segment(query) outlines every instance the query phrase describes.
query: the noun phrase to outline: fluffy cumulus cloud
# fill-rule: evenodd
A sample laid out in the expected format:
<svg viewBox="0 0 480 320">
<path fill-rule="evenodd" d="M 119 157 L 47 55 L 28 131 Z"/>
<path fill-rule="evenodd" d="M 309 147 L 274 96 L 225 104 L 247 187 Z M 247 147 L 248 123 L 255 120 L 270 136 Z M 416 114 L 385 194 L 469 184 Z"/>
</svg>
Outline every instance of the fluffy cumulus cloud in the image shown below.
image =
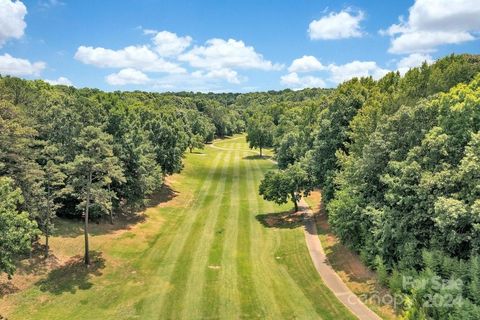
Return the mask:
<svg viewBox="0 0 480 320">
<path fill-rule="evenodd" d="M 363 34 L 360 24 L 365 17 L 364 11 L 353 12 L 350 8 L 339 12 L 330 12 L 329 14 L 322 17 L 318 20 L 313 20 L 309 25 L 308 33 L 311 39 L 316 40 L 325 40 L 340 39 L 356 37 L 361 37 Z"/>
<path fill-rule="evenodd" d="M 71 81 L 68 78 L 64 77 L 60 77 L 54 80 L 46 79 L 45 80 L 45 81 L 53 85 L 62 85 L 71 86 L 73 85 Z"/>
<path fill-rule="evenodd" d="M 337 65 L 333 64 L 328 67 L 331 74 L 330 80 L 334 83 L 340 83 L 347 80 L 351 79 L 355 77 L 364 77 L 371 76 L 375 79 L 379 79 L 389 72 L 389 70 L 379 67 L 376 62 L 372 61 L 356 61 L 358 60 L 341 65 Z"/>
<path fill-rule="evenodd" d="M 108 84 L 116 86 L 120 86 L 130 84 L 134 84 L 138 85 L 141 84 L 145 84 L 150 81 L 149 77 L 141 71 L 130 68 L 125 68 L 116 73 L 111 74 L 107 76 L 105 80 Z"/>
<path fill-rule="evenodd" d="M 423 62 L 430 64 L 434 61 L 433 60 L 431 56 L 427 54 L 414 53 L 407 56 L 401 59 L 397 64 L 397 69 L 402 75 L 412 68 L 420 66 Z"/>
<path fill-rule="evenodd" d="M 198 70 L 192 73 L 192 77 L 193 76 L 200 79 L 202 78 L 211 79 L 221 79 L 225 80 L 230 83 L 235 84 L 239 84 L 245 79 L 241 79 L 236 71 L 226 68 L 222 68 L 224 69 L 215 69 L 207 72 Z"/>
<path fill-rule="evenodd" d="M 75 59 L 87 64 L 103 68 L 132 68 L 139 69 L 143 71 L 154 72 L 179 73 L 185 72 L 185 69 L 175 63 L 167 61 L 160 57 L 148 47 L 144 45 L 145 46 L 129 46 L 119 50 L 106 49 L 101 47 L 95 47 L 79 46 L 75 55 Z"/>
<path fill-rule="evenodd" d="M 310 87 L 326 87 L 328 82 L 329 86 L 338 84 L 355 77 L 363 77 L 372 76 L 375 80 L 382 77 L 390 71 L 382 68 L 373 61 L 354 61 L 340 65 L 335 64 L 323 65 L 313 56 L 304 56 L 301 58 L 295 59 L 290 66 L 288 74 L 282 76 L 280 80 L 282 85 L 294 89 Z M 416 57 L 411 57 L 409 61 L 405 61 L 400 65 L 403 67 L 410 63 L 411 65 L 415 64 L 415 59 L 421 59 L 426 57 Z M 299 72 L 310 73 L 314 75 L 299 76 Z M 327 78 L 327 81 L 322 80 Z"/>
<path fill-rule="evenodd" d="M 241 75 L 238 71 L 248 69 L 268 71 L 283 69 L 283 65 L 276 64 L 266 59 L 251 46 L 246 45 L 243 41 L 232 39 L 225 40 L 216 38 L 208 40 L 202 45 L 191 47 L 193 40 L 190 36 L 180 36 L 173 32 L 139 28 L 146 35 L 151 36 L 151 42 L 147 44 L 127 47 L 117 50 L 99 47 L 85 46 L 79 46 L 75 54 L 75 58 L 83 63 L 101 68 L 119 69 L 118 73 L 112 73 L 105 77 L 106 82 L 115 86 L 131 84 L 148 84 L 151 88 L 163 90 L 172 90 L 177 87 L 207 91 L 206 87 L 219 88 L 225 84 L 239 84 L 246 81 L 247 77 Z M 154 76 L 150 73 L 167 73 L 160 76 Z"/>
<path fill-rule="evenodd" d="M 320 61 L 318 60 L 313 56 L 307 56 L 305 55 L 302 57 L 294 60 L 288 69 L 289 72 L 308 72 L 324 70 L 326 69 L 326 67 L 322 65 Z"/>
<path fill-rule="evenodd" d="M 152 39 L 155 45 L 156 52 L 161 56 L 167 57 L 171 56 L 175 56 L 181 53 L 191 45 L 192 39 L 190 36 L 180 37 L 174 33 L 167 31 L 162 31 L 157 33 Z"/>
<path fill-rule="evenodd" d="M 0 75 L 25 76 L 35 76 L 40 74 L 43 69 L 45 69 L 46 65 L 45 63 L 40 61 L 31 63 L 29 60 L 18 58 L 13 57 L 6 53 L 0 56 Z"/>
<path fill-rule="evenodd" d="M 281 69 L 281 65 L 273 64 L 271 61 L 264 59 L 262 55 L 256 52 L 254 48 L 250 46 L 246 46 L 244 42 L 233 39 L 226 40 L 222 39 L 211 39 L 206 42 L 204 46 L 197 46 L 185 53 L 180 55 L 178 59 L 189 63 L 192 67 L 211 70 L 229 68 L 253 69 L 266 70 L 276 70 Z"/>
<path fill-rule="evenodd" d="M 446 44 L 455 44 L 475 40 L 475 33 L 480 32 L 480 1 L 476 0 L 417 0 L 409 10 L 409 15 L 407 21 L 400 17 L 400 22 L 391 26 L 386 30 L 379 31 L 381 34 L 388 35 L 392 37 L 389 52 L 399 54 L 434 52 L 438 46 Z"/>
<path fill-rule="evenodd" d="M 23 36 L 26 25 L 24 18 L 27 13 L 27 10 L 24 4 L 20 1 L 0 0 L 0 48 L 4 45 L 8 39 L 13 38 L 17 39 Z"/>
<path fill-rule="evenodd" d="M 296 72 L 292 72 L 281 77 L 281 82 L 283 85 L 293 89 L 313 88 L 316 87 L 325 87 L 326 85 L 323 79 L 313 76 L 299 76 Z"/>
</svg>

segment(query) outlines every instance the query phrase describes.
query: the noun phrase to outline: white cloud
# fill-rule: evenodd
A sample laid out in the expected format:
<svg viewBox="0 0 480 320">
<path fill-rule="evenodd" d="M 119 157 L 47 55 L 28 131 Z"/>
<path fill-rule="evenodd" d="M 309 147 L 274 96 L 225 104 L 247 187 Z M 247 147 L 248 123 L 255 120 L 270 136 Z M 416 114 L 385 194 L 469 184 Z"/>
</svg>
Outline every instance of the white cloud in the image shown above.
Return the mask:
<svg viewBox="0 0 480 320">
<path fill-rule="evenodd" d="M 292 63 L 288 69 L 289 72 L 308 72 L 324 70 L 327 68 L 320 63 L 314 56 L 307 56 L 305 55 L 301 58 L 295 59 Z"/>
<path fill-rule="evenodd" d="M 212 90 L 216 91 L 221 90 L 228 84 L 238 84 L 247 81 L 247 77 L 241 75 L 238 69 L 253 69 L 267 71 L 283 69 L 283 65 L 275 64 L 266 59 L 251 46 L 247 46 L 243 41 L 232 39 L 227 40 L 219 39 L 210 39 L 200 46 L 190 47 L 194 39 L 188 36 L 179 36 L 173 32 L 148 29 L 139 26 L 135 29 L 142 30 L 145 35 L 153 35 L 149 44 L 130 46 L 117 50 L 99 47 L 79 46 L 74 58 L 86 64 L 102 68 L 123 69 L 116 73 L 110 74 L 104 78 L 110 85 L 141 84 L 148 84 L 150 88 L 162 90 L 183 89 L 188 88 L 203 91 Z M 152 76 L 152 72 L 163 72 L 169 74 L 161 76 Z"/>
<path fill-rule="evenodd" d="M 405 53 L 411 53 L 420 52 L 422 53 L 433 52 L 437 46 L 445 44 L 455 44 L 473 40 L 475 39 L 470 33 L 466 32 L 419 31 L 417 31 L 404 33 L 391 40 L 391 45 L 388 51 L 391 53 L 396 53 L 400 54 Z"/>
<path fill-rule="evenodd" d="M 409 69 L 420 66 L 423 62 L 428 62 L 426 63 L 430 64 L 434 61 L 433 60 L 431 56 L 427 54 L 423 54 L 415 53 L 401 59 L 397 64 L 397 69 L 402 75 L 406 73 Z"/>
<path fill-rule="evenodd" d="M 191 36 L 179 37 L 174 33 L 167 31 L 158 32 L 152 40 L 156 46 L 156 50 L 159 55 L 164 57 L 175 56 L 183 52 L 186 48 L 190 46 L 192 40 Z M 144 30 L 144 32 L 148 32 L 152 30 Z"/>
<path fill-rule="evenodd" d="M 61 6 L 65 5 L 65 3 L 61 1 L 57 0 L 44 0 L 46 1 L 41 1 L 39 2 L 39 6 L 44 9 L 49 9 L 54 7 Z"/>
<path fill-rule="evenodd" d="M 117 73 L 109 74 L 105 79 L 108 84 L 113 85 L 120 86 L 130 84 L 147 84 L 150 80 L 148 76 L 142 72 L 131 68 L 126 68 L 121 70 Z"/>
<path fill-rule="evenodd" d="M 0 56 L 0 74 L 5 75 L 20 76 L 39 75 L 46 66 L 44 62 L 39 61 L 33 63 L 28 60 L 19 58 L 12 57 L 12 56 L 6 53 Z"/>
<path fill-rule="evenodd" d="M 327 67 L 331 73 L 330 81 L 336 83 L 340 83 L 347 80 L 351 79 L 355 77 L 364 77 L 371 76 L 375 79 L 379 79 L 390 71 L 380 67 L 373 61 L 360 61 L 356 60 L 342 65 L 338 65 L 332 64 Z"/>
<path fill-rule="evenodd" d="M 64 77 L 60 77 L 55 80 L 53 80 L 45 79 L 45 81 L 53 85 L 62 85 L 71 86 L 73 85 L 71 81 L 68 78 Z"/>
<path fill-rule="evenodd" d="M 192 76 L 199 78 L 218 79 L 223 79 L 230 83 L 237 84 L 241 83 L 244 79 L 241 79 L 236 71 L 227 68 L 223 68 L 221 69 L 216 69 L 206 72 L 201 71 L 199 70 L 192 73 Z"/>
<path fill-rule="evenodd" d="M 292 88 L 319 87 L 326 87 L 325 81 L 322 79 L 326 78 L 330 84 L 337 84 L 355 77 L 366 77 L 371 76 L 375 79 L 379 79 L 390 71 L 382 68 L 373 61 L 360 61 L 356 60 L 342 65 L 330 64 L 326 66 L 321 64 L 314 56 L 305 56 L 294 60 L 289 68 L 289 73 L 281 77 L 281 83 L 286 86 Z M 402 62 L 401 67 L 405 67 L 409 64 L 415 64 L 415 59 L 419 60 L 424 59 L 431 62 L 431 58 L 427 56 L 416 55 Z M 314 73 L 314 75 L 302 76 L 297 75 L 299 72 Z M 320 73 L 323 77 L 317 77 Z"/>
<path fill-rule="evenodd" d="M 27 13 L 27 10 L 25 6 L 21 1 L 17 1 L 13 2 L 9 0 L 0 0 L 0 48 L 5 44 L 8 39 L 13 38 L 17 39 L 23 36 L 26 25 L 24 18 Z"/>
<path fill-rule="evenodd" d="M 297 73 L 296 72 L 292 72 L 290 73 L 282 76 L 281 79 L 281 83 L 286 86 L 290 88 L 297 89 L 309 88 L 318 87 L 324 87 L 326 86 L 324 81 L 320 78 L 312 76 L 307 76 L 299 77 Z"/>
<path fill-rule="evenodd" d="M 132 68 L 139 69 L 143 71 L 152 72 L 181 73 L 185 72 L 185 69 L 179 66 L 178 64 L 167 61 L 160 57 L 154 52 L 144 45 L 145 46 L 129 46 L 119 50 L 113 50 L 100 47 L 95 48 L 93 47 L 80 46 L 75 54 L 75 58 L 81 62 L 103 68 Z"/>
<path fill-rule="evenodd" d="M 391 26 L 386 30 L 380 30 L 381 34 L 392 36 L 389 52 L 401 54 L 412 53 L 423 53 L 435 51 L 438 46 L 445 44 L 455 44 L 475 40 L 475 33 L 480 31 L 480 1 L 476 0 L 417 0 L 409 10 L 409 14 L 407 22 L 401 17 L 399 23 Z"/>
<path fill-rule="evenodd" d="M 361 37 L 363 34 L 360 27 L 360 23 L 365 17 L 363 11 L 359 11 L 355 14 L 349 9 L 338 12 L 331 12 L 327 15 L 322 17 L 318 20 L 313 20 L 309 25 L 308 33 L 311 39 L 316 40 L 327 40 L 348 38 L 357 37 Z"/>
<path fill-rule="evenodd" d="M 246 46 L 243 41 L 238 41 L 234 39 L 230 39 L 226 41 L 222 39 L 211 39 L 206 42 L 205 46 L 197 46 L 178 57 L 179 60 L 187 62 L 193 67 L 210 70 L 228 68 L 254 69 L 267 70 L 276 70 L 281 69 L 282 65 L 274 64 L 270 61 L 264 59 L 262 55 L 256 52 L 254 48 L 250 46 Z"/>
<path fill-rule="evenodd" d="M 158 33 L 158 31 L 153 29 L 143 29 L 140 25 L 140 29 L 142 29 L 144 34 L 147 35 L 149 35 Z"/>
</svg>

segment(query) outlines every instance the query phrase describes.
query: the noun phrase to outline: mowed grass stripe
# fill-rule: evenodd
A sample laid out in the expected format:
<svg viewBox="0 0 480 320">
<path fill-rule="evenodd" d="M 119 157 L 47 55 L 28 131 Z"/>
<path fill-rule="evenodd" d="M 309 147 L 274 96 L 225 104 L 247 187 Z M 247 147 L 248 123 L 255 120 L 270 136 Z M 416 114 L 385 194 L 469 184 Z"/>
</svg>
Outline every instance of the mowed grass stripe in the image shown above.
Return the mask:
<svg viewBox="0 0 480 320">
<path fill-rule="evenodd" d="M 181 224 L 174 229 L 169 229 L 169 235 L 173 235 L 167 248 L 163 243 L 164 237 L 158 237 L 152 246 L 147 258 L 142 259 L 144 263 L 150 264 L 155 263 L 153 274 L 148 274 L 149 280 L 148 296 L 143 302 L 140 308 L 142 318 L 151 319 L 157 318 L 162 314 L 160 310 L 164 303 L 165 298 L 171 289 L 172 285 L 171 278 L 179 256 L 185 246 L 189 235 L 196 219 L 197 208 L 201 206 L 208 194 L 214 180 L 221 174 L 218 167 L 224 156 L 221 152 L 210 151 L 209 154 L 215 155 L 214 159 L 209 161 L 210 167 L 206 176 L 197 177 L 203 181 L 193 194 L 193 200 L 186 204 L 179 214 L 181 217 Z"/>
<path fill-rule="evenodd" d="M 175 263 L 174 269 L 169 278 L 172 286 L 166 298 L 163 302 L 160 319 L 178 319 L 182 317 L 183 309 L 188 302 L 183 300 L 189 289 L 188 285 L 188 281 L 191 270 L 195 252 L 200 244 L 199 240 L 203 231 L 206 229 L 206 223 L 210 214 L 217 214 L 205 209 L 210 207 L 216 200 L 215 191 L 225 183 L 225 172 L 230 153 L 221 152 L 222 155 L 219 167 L 211 178 L 211 183 L 209 189 L 199 196 L 203 199 L 189 210 L 189 214 L 194 216 L 195 220 L 189 232 L 185 234 L 186 239 L 183 247 L 178 254 L 178 258 Z M 202 276 L 199 274 L 194 274 L 194 276 Z M 198 305 L 193 306 L 198 308 Z"/>
<path fill-rule="evenodd" d="M 271 252 L 275 252 L 275 257 L 280 257 L 277 261 L 279 268 L 272 269 L 280 273 L 273 278 L 277 280 L 281 279 L 283 285 L 288 285 L 288 289 L 282 289 L 282 291 L 288 293 L 288 301 L 295 306 L 295 318 L 304 319 L 355 319 L 355 317 L 345 308 L 325 285 L 314 268 L 306 246 L 303 231 L 303 224 L 295 229 L 269 229 L 278 235 L 277 240 L 277 247 Z M 293 205 L 290 202 L 282 206 L 277 206 L 271 202 L 261 201 L 260 206 L 264 212 L 271 212 L 291 210 Z M 256 168 L 260 167 L 264 170 L 271 168 L 271 164 L 265 161 L 256 161 L 253 162 Z M 257 190 L 262 178 L 254 179 Z"/>
<path fill-rule="evenodd" d="M 238 217 L 237 255 L 237 261 L 236 265 L 239 282 L 238 285 L 240 296 L 241 318 L 249 319 L 254 318 L 260 319 L 267 316 L 262 308 L 260 298 L 254 283 L 253 267 L 254 261 L 252 261 L 258 257 L 252 258 L 251 245 L 251 232 L 250 209 L 250 191 L 248 187 L 247 167 L 246 162 L 242 158 L 240 165 L 240 177 L 243 177 L 240 181 L 240 211 Z M 241 154 L 246 157 L 246 152 Z"/>
<path fill-rule="evenodd" d="M 183 303 L 181 317 L 183 319 L 198 319 L 202 317 L 202 294 L 206 284 L 209 279 L 206 279 L 208 271 L 219 272 L 207 263 L 214 244 L 214 240 L 219 229 L 223 223 L 224 210 L 222 210 L 230 194 L 232 176 L 231 167 L 232 152 L 226 152 L 226 156 L 222 168 L 222 178 L 218 185 L 216 190 L 211 194 L 212 202 L 203 210 L 202 214 L 206 216 L 206 220 L 199 231 L 199 235 L 195 237 L 195 242 L 197 243 L 197 247 L 193 254 L 191 261 L 191 266 L 187 276 L 186 290 Z M 211 306 L 213 315 L 217 306 Z"/>
<path fill-rule="evenodd" d="M 240 310 L 238 290 L 237 275 L 235 267 L 237 227 L 239 207 L 239 171 L 240 155 L 237 150 L 234 155 L 230 176 L 227 182 L 229 194 L 225 193 L 222 198 L 219 215 L 215 229 L 215 238 L 210 250 L 208 262 L 208 267 L 205 271 L 206 283 L 202 296 L 202 300 L 203 318 L 238 319 L 240 314 Z"/>
<path fill-rule="evenodd" d="M 276 254 L 279 247 L 286 244 L 290 246 L 288 242 L 284 242 L 284 236 L 289 235 L 303 239 L 303 234 L 300 227 L 296 230 L 277 228 L 266 228 L 259 223 L 257 226 L 259 234 L 264 235 L 268 240 L 262 255 L 265 269 L 271 270 L 271 280 L 277 300 L 283 311 L 284 317 L 288 318 L 311 319 L 322 319 L 321 314 L 317 314 L 316 310 L 297 283 L 293 280 L 282 264 L 283 257 Z M 282 206 L 275 205 L 271 202 L 264 201 L 261 196 L 257 195 L 261 214 L 278 212 L 278 214 L 291 209 L 290 203 Z M 258 160 L 252 160 L 252 164 L 255 169 L 254 172 L 261 175 L 268 170 L 273 168 L 271 162 L 264 160 L 256 159 Z M 257 191 L 262 177 L 254 176 L 254 187 Z M 307 260 L 306 263 L 311 263 Z"/>
<path fill-rule="evenodd" d="M 275 296 L 275 288 L 272 284 L 271 274 L 272 270 L 264 267 L 265 251 L 268 257 L 268 241 L 263 236 L 259 223 L 254 217 L 259 213 L 259 208 L 256 185 L 254 184 L 254 180 L 259 178 L 264 174 L 259 170 L 255 170 L 251 162 L 257 160 L 243 159 L 246 164 L 247 172 L 246 176 L 248 192 L 248 198 L 250 202 L 250 210 L 246 213 L 251 232 L 250 251 L 255 252 L 255 256 L 252 260 L 254 280 L 254 285 L 259 296 L 266 317 L 274 319 L 285 318 L 281 311 L 280 307 Z"/>
</svg>

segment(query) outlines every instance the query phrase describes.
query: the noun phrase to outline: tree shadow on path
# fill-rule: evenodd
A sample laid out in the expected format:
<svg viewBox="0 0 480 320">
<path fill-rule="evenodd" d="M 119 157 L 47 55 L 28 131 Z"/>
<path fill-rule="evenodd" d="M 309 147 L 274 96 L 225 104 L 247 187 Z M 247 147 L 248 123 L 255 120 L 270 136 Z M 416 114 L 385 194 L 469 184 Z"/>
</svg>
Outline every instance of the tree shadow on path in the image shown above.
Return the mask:
<svg viewBox="0 0 480 320">
<path fill-rule="evenodd" d="M 78 255 L 73 257 L 63 265 L 49 272 L 46 278 L 38 281 L 35 285 L 39 287 L 42 292 L 48 292 L 57 295 L 67 292 L 74 293 L 78 290 L 86 290 L 91 288 L 93 284 L 90 280 L 92 276 L 98 276 L 102 275 L 101 270 L 105 268 L 105 260 L 102 256 L 102 254 L 96 251 L 90 251 L 91 259 L 91 265 L 87 267 L 84 263 L 83 256 Z"/>
</svg>

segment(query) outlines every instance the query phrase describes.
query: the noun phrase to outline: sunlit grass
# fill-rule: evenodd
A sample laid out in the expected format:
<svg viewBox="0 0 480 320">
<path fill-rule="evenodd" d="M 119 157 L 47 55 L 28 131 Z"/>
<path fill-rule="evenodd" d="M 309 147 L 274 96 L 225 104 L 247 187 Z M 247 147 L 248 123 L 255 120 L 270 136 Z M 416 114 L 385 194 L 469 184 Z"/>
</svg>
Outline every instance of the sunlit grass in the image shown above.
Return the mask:
<svg viewBox="0 0 480 320">
<path fill-rule="evenodd" d="M 52 252 L 63 261 L 69 261 L 70 265 L 65 265 L 38 277 L 35 283 L 3 299 L 0 303 L 9 319 L 235 319 L 243 318 L 276 319 L 284 318 L 315 319 L 355 319 L 323 284 L 312 264 L 306 248 L 302 226 L 266 226 L 260 220 L 261 215 L 284 212 L 290 209 L 290 205 L 277 206 L 262 200 L 258 195 L 258 185 L 264 172 L 275 166 L 269 160 L 253 157 L 243 136 L 237 136 L 214 144 L 224 150 L 208 146 L 201 152 L 186 155 L 184 172 L 169 179 L 170 190 L 163 195 L 168 201 L 146 211 L 145 218 L 125 223 L 123 229 L 102 225 L 93 225 L 91 243 L 96 262 L 87 272 L 72 256 L 82 254 L 81 223 L 68 221 L 60 223 L 58 233 L 52 240 Z"/>
</svg>

